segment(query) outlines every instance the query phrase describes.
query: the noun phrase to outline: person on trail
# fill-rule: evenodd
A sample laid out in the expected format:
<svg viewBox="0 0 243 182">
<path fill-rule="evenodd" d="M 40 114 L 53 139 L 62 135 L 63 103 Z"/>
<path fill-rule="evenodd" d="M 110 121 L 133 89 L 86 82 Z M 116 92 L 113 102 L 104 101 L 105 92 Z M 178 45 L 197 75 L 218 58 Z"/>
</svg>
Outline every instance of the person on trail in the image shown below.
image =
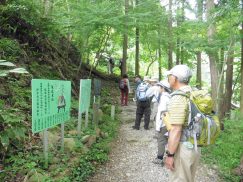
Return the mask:
<svg viewBox="0 0 243 182">
<path fill-rule="evenodd" d="M 135 84 L 134 93 L 135 94 L 133 100 L 135 103 L 136 99 L 136 90 L 138 86 L 142 81 L 141 76 L 140 75 L 136 75 L 134 79 Z"/>
<path fill-rule="evenodd" d="M 147 94 L 147 96 L 152 98 L 151 103 L 151 115 L 152 121 L 155 121 L 156 113 L 157 115 L 158 105 L 158 101 L 155 95 L 153 95 L 161 89 L 156 85 L 159 81 L 160 80 L 156 77 L 152 77 L 149 81 L 151 87 L 148 90 L 146 94 Z"/>
<path fill-rule="evenodd" d="M 156 116 L 156 120 L 155 125 L 156 135 L 158 147 L 157 157 L 152 161 L 153 163 L 162 165 L 163 167 L 163 159 L 165 151 L 165 147 L 167 143 L 167 135 L 166 137 L 167 130 L 165 125 L 163 122 L 163 116 L 166 111 L 167 111 L 167 107 L 170 99 L 170 95 L 171 89 L 170 91 L 170 86 L 167 80 L 163 80 L 158 83 L 153 87 L 157 87 L 158 88 L 154 94 L 154 98 L 155 96 L 157 99 L 158 104 L 158 108 Z"/>
<path fill-rule="evenodd" d="M 127 74 L 125 74 L 121 77 L 123 78 L 120 80 L 119 86 L 121 93 L 121 105 L 123 106 L 127 106 L 128 104 L 128 95 L 130 92 L 130 87 L 129 80 Z"/>
<path fill-rule="evenodd" d="M 151 112 L 150 105 L 150 98 L 146 97 L 146 92 L 150 86 L 149 83 L 149 77 L 145 76 L 143 82 L 141 82 L 138 86 L 136 90 L 136 97 L 137 103 L 136 116 L 135 125 L 131 127 L 134 129 L 139 131 L 140 127 L 141 120 L 144 114 L 144 129 L 147 130 L 149 129 L 150 116 Z"/>
<path fill-rule="evenodd" d="M 192 73 L 189 67 L 185 65 L 177 65 L 167 72 L 168 80 L 171 87 L 174 91 L 170 100 L 168 107 L 168 121 L 171 125 L 170 128 L 168 140 L 168 144 L 166 152 L 165 165 L 170 171 L 170 181 L 175 182 L 193 182 L 195 178 L 196 169 L 199 163 L 200 153 L 200 147 L 196 148 L 192 143 L 187 140 L 186 129 L 188 125 L 189 109 L 189 98 L 178 94 L 173 94 L 180 91 L 191 94 L 192 88 L 188 85 L 192 74 Z"/>
<path fill-rule="evenodd" d="M 109 74 L 113 74 L 114 62 L 114 60 L 111 56 L 108 60 L 108 72 Z"/>
</svg>

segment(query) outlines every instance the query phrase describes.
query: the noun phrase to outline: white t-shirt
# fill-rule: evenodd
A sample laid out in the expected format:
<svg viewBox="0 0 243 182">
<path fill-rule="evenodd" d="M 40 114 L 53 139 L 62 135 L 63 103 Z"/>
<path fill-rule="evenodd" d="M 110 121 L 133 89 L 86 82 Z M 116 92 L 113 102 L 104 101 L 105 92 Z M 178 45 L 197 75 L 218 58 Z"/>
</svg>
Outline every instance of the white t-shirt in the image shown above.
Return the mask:
<svg viewBox="0 0 243 182">
<path fill-rule="evenodd" d="M 161 127 L 165 126 L 165 124 L 163 124 L 163 122 L 161 118 L 161 114 L 162 112 L 166 112 L 168 108 L 168 106 L 170 99 L 171 96 L 170 95 L 168 92 L 164 92 L 161 94 L 160 101 L 158 106 L 158 110 L 156 116 L 156 131 L 160 131 Z"/>
</svg>

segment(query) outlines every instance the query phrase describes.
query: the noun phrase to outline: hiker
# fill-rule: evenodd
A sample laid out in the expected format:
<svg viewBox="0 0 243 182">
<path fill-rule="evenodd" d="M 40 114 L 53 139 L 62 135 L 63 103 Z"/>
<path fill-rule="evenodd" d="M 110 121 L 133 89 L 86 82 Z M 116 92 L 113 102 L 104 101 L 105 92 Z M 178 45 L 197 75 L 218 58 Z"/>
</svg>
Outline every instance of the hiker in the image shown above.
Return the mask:
<svg viewBox="0 0 243 182">
<path fill-rule="evenodd" d="M 147 130 L 149 129 L 150 116 L 151 112 L 150 105 L 150 98 L 146 97 L 146 91 L 148 90 L 149 86 L 149 77 L 145 76 L 143 82 L 139 84 L 136 90 L 137 107 L 136 112 L 136 116 L 135 125 L 131 127 L 134 129 L 139 131 L 140 127 L 141 120 L 144 114 L 144 129 Z"/>
<path fill-rule="evenodd" d="M 170 99 L 170 95 L 171 89 L 170 91 L 170 86 L 167 80 L 163 80 L 156 84 L 159 89 L 159 90 L 155 95 L 157 99 L 158 104 L 158 108 L 156 116 L 156 124 L 155 126 L 157 142 L 158 146 L 158 150 L 156 158 L 152 161 L 153 163 L 162 165 L 163 167 L 163 159 L 165 151 L 165 147 L 167 143 L 167 135 L 166 137 L 167 130 L 165 125 L 163 122 L 163 114 L 167 111 L 167 107 Z"/>
<path fill-rule="evenodd" d="M 108 68 L 108 72 L 109 74 L 113 74 L 114 62 L 114 60 L 111 56 L 108 60 L 108 66 L 107 64 Z"/>
<path fill-rule="evenodd" d="M 155 95 L 153 95 L 157 93 L 156 92 L 158 93 L 160 89 L 157 85 L 157 84 L 159 80 L 157 77 L 153 77 L 149 80 L 150 86 L 150 87 L 147 92 L 147 96 L 149 97 L 153 96 L 151 102 L 151 117 L 153 121 L 155 121 L 156 113 L 157 115 L 158 105 L 158 101 Z"/>
<path fill-rule="evenodd" d="M 142 81 L 141 76 L 140 75 L 136 75 L 134 79 L 135 84 L 134 93 L 135 94 L 133 100 L 135 103 L 136 99 L 136 90 L 138 86 Z"/>
<path fill-rule="evenodd" d="M 123 78 L 120 80 L 119 86 L 121 93 L 121 105 L 123 106 L 127 106 L 128 104 L 128 95 L 130 92 L 130 86 L 127 74 L 125 74 L 121 77 Z"/>
<path fill-rule="evenodd" d="M 187 97 L 178 94 L 173 96 L 173 92 L 168 106 L 168 110 L 169 122 L 171 126 L 169 133 L 168 142 L 168 146 L 166 151 L 165 166 L 171 170 L 170 175 L 170 181 L 175 182 L 193 182 L 195 178 L 196 168 L 198 166 L 200 155 L 200 148 L 194 149 L 196 148 L 192 143 L 187 140 L 186 132 L 185 132 L 188 125 L 189 109 L 189 100 Z M 169 83 L 174 92 L 179 91 L 190 94 L 193 89 L 188 85 L 191 77 L 192 73 L 189 67 L 185 65 L 177 65 L 167 72 L 168 80 Z"/>
</svg>

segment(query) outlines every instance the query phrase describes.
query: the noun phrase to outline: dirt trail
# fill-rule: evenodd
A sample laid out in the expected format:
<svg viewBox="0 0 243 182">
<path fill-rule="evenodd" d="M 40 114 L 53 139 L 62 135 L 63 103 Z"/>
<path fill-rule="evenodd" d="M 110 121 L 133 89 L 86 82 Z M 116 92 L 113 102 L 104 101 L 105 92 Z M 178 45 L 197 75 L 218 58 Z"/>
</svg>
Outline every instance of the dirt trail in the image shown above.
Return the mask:
<svg viewBox="0 0 243 182">
<path fill-rule="evenodd" d="M 153 158 L 156 156 L 157 146 L 156 140 L 153 137 L 155 133 L 154 128 L 150 128 L 150 130 L 143 130 L 143 123 L 141 123 L 141 130 L 133 130 L 131 126 L 134 124 L 136 109 L 135 103 L 129 103 L 129 106 L 123 107 L 120 116 L 122 123 L 123 123 L 119 131 L 119 136 L 115 142 L 110 155 L 110 160 L 105 165 L 100 168 L 94 176 L 90 178 L 89 182 L 168 182 L 168 170 L 164 167 L 159 166 L 152 163 Z M 197 174 L 196 182 L 215 182 L 220 181 L 215 171 L 202 164 L 201 164 L 198 170 Z M 153 126 L 153 123 L 150 123 L 151 127 Z"/>
</svg>

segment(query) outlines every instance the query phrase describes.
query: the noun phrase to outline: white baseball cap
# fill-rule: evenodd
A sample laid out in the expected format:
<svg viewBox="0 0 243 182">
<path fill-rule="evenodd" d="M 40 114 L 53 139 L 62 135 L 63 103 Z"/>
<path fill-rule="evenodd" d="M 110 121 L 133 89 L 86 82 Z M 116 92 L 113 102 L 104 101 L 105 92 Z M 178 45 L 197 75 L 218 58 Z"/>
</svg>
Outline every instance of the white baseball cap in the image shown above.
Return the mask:
<svg viewBox="0 0 243 182">
<path fill-rule="evenodd" d="M 167 80 L 163 80 L 156 84 L 157 85 L 158 85 L 164 88 L 170 92 L 171 91 L 169 82 Z"/>
<path fill-rule="evenodd" d="M 167 76 L 172 75 L 177 77 L 179 81 L 184 83 L 189 82 L 190 79 L 192 75 L 192 73 L 190 69 L 187 65 L 177 65 L 175 66 L 170 70 L 166 72 L 166 74 Z"/>
</svg>

